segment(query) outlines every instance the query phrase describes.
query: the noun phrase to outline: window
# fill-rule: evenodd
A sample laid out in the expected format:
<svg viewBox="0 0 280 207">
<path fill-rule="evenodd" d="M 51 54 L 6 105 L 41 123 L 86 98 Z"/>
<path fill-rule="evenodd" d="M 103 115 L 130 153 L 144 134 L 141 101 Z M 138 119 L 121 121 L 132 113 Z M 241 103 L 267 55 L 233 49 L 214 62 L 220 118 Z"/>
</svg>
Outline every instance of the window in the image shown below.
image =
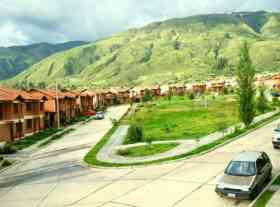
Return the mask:
<svg viewBox="0 0 280 207">
<path fill-rule="evenodd" d="M 14 103 L 13 106 L 13 110 L 15 114 L 19 113 L 19 104 L 18 103 Z"/>
<path fill-rule="evenodd" d="M 44 110 L 44 106 L 43 103 L 40 103 L 40 111 L 43 111 Z"/>
<path fill-rule="evenodd" d="M 31 129 L 32 127 L 32 119 L 27 119 L 27 122 L 26 129 Z"/>
<path fill-rule="evenodd" d="M 225 172 L 226 174 L 238 176 L 252 176 L 256 174 L 255 162 L 249 162 L 235 161 L 231 161 Z"/>
<path fill-rule="evenodd" d="M 4 119 L 4 104 L 0 103 L 0 120 Z"/>
<path fill-rule="evenodd" d="M 26 111 L 31 112 L 32 110 L 32 103 L 28 102 L 27 104 L 26 102 Z"/>
</svg>

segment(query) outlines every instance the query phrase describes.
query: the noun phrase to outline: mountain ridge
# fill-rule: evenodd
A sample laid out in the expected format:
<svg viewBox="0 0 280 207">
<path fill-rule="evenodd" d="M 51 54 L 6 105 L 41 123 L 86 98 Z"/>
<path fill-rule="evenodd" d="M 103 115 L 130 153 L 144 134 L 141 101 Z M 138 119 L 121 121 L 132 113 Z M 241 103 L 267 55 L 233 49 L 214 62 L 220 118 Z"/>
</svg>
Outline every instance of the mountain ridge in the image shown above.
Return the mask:
<svg viewBox="0 0 280 207">
<path fill-rule="evenodd" d="M 7 79 L 12 77 L 16 75 L 32 65 L 37 62 L 57 52 L 63 51 L 71 48 L 83 45 L 89 43 L 84 41 L 70 41 L 68 42 L 55 44 L 43 42 L 41 43 L 37 43 L 29 45 L 17 46 L 4 47 L 0 47 L 0 79 Z"/>
<path fill-rule="evenodd" d="M 52 85 L 57 79 L 62 85 L 69 86 L 88 87 L 127 86 L 164 83 L 205 79 L 217 75 L 233 75 L 238 59 L 239 48 L 245 40 L 250 44 L 252 59 L 258 71 L 280 71 L 280 13 L 260 12 L 248 12 L 225 14 L 217 14 L 199 15 L 182 18 L 175 18 L 159 22 L 155 22 L 141 28 L 133 28 L 121 33 L 116 34 L 93 43 L 55 54 L 41 61 L 11 80 L 11 83 L 24 83 L 28 82 L 37 83 L 45 81 L 47 85 Z M 43 74 L 44 79 L 40 78 Z"/>
</svg>

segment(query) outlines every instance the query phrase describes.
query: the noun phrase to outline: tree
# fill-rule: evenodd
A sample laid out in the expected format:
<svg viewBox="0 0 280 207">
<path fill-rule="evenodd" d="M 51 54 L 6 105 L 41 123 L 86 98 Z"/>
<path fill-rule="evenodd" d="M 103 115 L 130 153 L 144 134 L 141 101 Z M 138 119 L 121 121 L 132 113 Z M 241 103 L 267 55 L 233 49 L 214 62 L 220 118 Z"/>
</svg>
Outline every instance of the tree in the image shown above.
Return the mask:
<svg viewBox="0 0 280 207">
<path fill-rule="evenodd" d="M 143 129 L 142 127 L 135 124 L 133 124 L 129 127 L 127 137 L 128 141 L 130 144 L 142 142 L 143 140 Z"/>
<path fill-rule="evenodd" d="M 152 100 L 152 98 L 151 94 L 149 90 L 145 90 L 143 98 L 143 102 L 147 102 Z"/>
<path fill-rule="evenodd" d="M 239 61 L 237 68 L 237 77 L 238 87 L 237 91 L 239 103 L 239 114 L 241 119 L 247 128 L 250 124 L 251 124 L 255 116 L 255 92 L 254 83 L 255 73 L 255 69 L 252 63 L 249 53 L 249 47 L 247 41 L 246 43 L 245 41 L 243 46 L 240 50 Z"/>
<path fill-rule="evenodd" d="M 259 95 L 257 101 L 257 108 L 260 113 L 264 113 L 267 108 L 268 108 L 268 103 L 267 99 L 265 95 L 265 88 L 263 87 L 262 86 L 259 90 Z"/>
</svg>

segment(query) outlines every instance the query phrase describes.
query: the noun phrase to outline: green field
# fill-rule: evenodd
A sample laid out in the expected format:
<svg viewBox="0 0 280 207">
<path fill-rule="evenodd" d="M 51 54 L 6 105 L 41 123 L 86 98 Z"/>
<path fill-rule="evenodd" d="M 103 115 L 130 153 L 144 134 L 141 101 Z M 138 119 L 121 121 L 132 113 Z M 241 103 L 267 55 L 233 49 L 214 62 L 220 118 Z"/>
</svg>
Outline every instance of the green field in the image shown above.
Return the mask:
<svg viewBox="0 0 280 207">
<path fill-rule="evenodd" d="M 170 101 L 162 99 L 158 101 L 154 101 L 146 104 L 140 104 L 136 113 L 130 118 L 124 118 L 123 123 L 133 124 L 134 123 L 143 127 L 145 137 L 150 137 L 153 141 L 162 140 L 191 139 L 196 139 L 204 136 L 219 130 L 223 127 L 228 127 L 239 122 L 236 98 L 232 95 L 225 96 L 219 96 L 214 99 L 208 95 L 207 99 L 207 106 L 205 106 L 205 102 L 201 99 L 190 100 L 186 97 L 175 97 Z"/>
<path fill-rule="evenodd" d="M 155 144 L 143 146 L 133 147 L 126 149 L 119 150 L 118 153 L 119 154 L 123 156 L 132 157 L 137 157 L 148 156 L 165 152 L 170 150 L 179 145 L 175 143 L 171 143 L 169 144 Z"/>
</svg>

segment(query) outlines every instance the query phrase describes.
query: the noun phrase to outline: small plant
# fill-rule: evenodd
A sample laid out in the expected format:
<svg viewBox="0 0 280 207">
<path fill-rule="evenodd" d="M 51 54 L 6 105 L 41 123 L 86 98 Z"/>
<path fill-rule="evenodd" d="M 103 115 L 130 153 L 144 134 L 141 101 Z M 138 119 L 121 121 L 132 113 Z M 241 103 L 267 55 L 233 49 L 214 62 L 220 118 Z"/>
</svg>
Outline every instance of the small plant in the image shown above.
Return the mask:
<svg viewBox="0 0 280 207">
<path fill-rule="evenodd" d="M 0 157 L 0 162 L 5 158 L 1 157 Z"/>
<path fill-rule="evenodd" d="M 120 151 L 119 149 L 117 153 L 122 156 L 126 156 L 129 155 L 129 150 L 127 149 L 120 149 Z"/>
<path fill-rule="evenodd" d="M 143 103 L 144 102 L 152 101 L 152 97 L 150 93 L 151 92 L 146 90 L 144 93 L 143 99 Z"/>
<path fill-rule="evenodd" d="M 168 123 L 166 123 L 164 129 L 166 133 L 170 133 L 171 131 L 171 125 Z"/>
<path fill-rule="evenodd" d="M 11 162 L 7 160 L 3 160 L 2 165 L 2 167 L 7 167 L 11 165 L 12 163 Z"/>
<path fill-rule="evenodd" d="M 116 119 L 110 119 L 113 126 L 117 126 L 119 123 L 120 122 Z"/>
<path fill-rule="evenodd" d="M 0 154 L 12 154 L 17 152 L 17 148 L 11 143 L 7 143 L 1 148 L 0 149 Z"/>
<path fill-rule="evenodd" d="M 188 98 L 191 100 L 195 99 L 195 96 L 193 92 L 189 92 L 191 93 L 188 93 Z"/>
<path fill-rule="evenodd" d="M 146 137 L 145 140 L 149 147 L 150 146 L 152 145 L 153 139 L 150 137 Z"/>
<path fill-rule="evenodd" d="M 265 95 L 265 90 L 262 86 L 259 90 L 259 95 L 257 99 L 257 108 L 260 113 L 264 113 L 268 108 L 268 103 L 267 99 Z"/>
</svg>

